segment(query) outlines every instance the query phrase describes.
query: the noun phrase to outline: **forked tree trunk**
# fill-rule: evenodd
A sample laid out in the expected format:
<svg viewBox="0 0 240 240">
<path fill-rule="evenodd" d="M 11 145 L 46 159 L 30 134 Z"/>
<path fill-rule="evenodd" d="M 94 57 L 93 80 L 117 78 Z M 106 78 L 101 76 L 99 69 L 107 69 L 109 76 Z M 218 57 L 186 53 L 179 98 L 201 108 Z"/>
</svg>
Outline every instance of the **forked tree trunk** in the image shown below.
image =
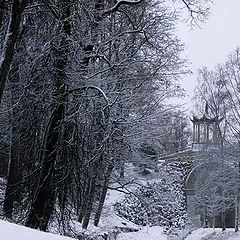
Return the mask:
<svg viewBox="0 0 240 240">
<path fill-rule="evenodd" d="M 41 177 L 36 196 L 31 206 L 30 212 L 27 220 L 26 225 L 33 228 L 38 228 L 41 230 L 46 231 L 52 212 L 53 212 L 56 195 L 56 186 L 53 180 L 54 176 L 54 166 L 56 163 L 58 154 L 57 145 L 59 141 L 61 134 L 61 123 L 64 118 L 65 112 L 65 97 L 66 86 L 65 84 L 67 76 L 66 75 L 66 67 L 68 62 L 67 58 L 69 51 L 69 42 L 68 37 L 70 34 L 71 26 L 69 21 L 70 13 L 70 4 L 68 0 L 61 0 L 62 8 L 62 15 L 61 19 L 63 24 L 63 33 L 60 46 L 57 50 L 56 71 L 55 81 L 57 102 L 57 106 L 50 120 L 48 129 L 46 132 L 46 140 L 43 157 L 43 168 Z"/>
</svg>

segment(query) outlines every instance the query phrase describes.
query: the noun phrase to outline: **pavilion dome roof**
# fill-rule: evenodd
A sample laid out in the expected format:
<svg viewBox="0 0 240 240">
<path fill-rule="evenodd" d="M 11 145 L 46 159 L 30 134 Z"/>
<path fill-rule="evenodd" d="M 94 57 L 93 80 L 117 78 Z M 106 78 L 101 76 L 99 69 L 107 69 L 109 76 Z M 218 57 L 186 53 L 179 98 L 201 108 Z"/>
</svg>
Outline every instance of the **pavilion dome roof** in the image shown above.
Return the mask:
<svg viewBox="0 0 240 240">
<path fill-rule="evenodd" d="M 218 123 L 222 121 L 223 118 L 218 117 L 220 116 L 211 117 L 207 116 L 204 114 L 203 116 L 199 118 L 195 116 L 194 115 L 192 119 L 189 119 L 193 122 L 198 123 L 208 122 L 209 123 L 219 122 Z"/>
<path fill-rule="evenodd" d="M 200 123 L 205 123 L 203 122 L 212 123 L 217 123 L 215 122 L 220 123 L 223 119 L 223 118 L 218 116 L 210 117 L 208 113 L 208 103 L 206 103 L 205 110 L 205 111 L 202 117 L 193 116 L 193 118 L 189 120 L 193 121 L 191 122 Z"/>
</svg>

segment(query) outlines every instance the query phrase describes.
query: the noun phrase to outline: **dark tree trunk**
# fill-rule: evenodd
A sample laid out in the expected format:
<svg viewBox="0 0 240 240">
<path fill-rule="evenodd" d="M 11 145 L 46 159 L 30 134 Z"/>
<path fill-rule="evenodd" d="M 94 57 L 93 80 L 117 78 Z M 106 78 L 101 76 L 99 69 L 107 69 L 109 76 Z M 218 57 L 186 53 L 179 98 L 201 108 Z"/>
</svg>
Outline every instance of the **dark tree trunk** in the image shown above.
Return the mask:
<svg viewBox="0 0 240 240">
<path fill-rule="evenodd" d="M 18 124 L 19 120 L 17 115 L 18 111 L 15 106 L 12 110 L 12 135 L 11 148 L 10 152 L 8 168 L 7 183 L 4 201 L 3 210 L 6 217 L 10 219 L 12 218 L 13 209 L 14 205 L 14 201 L 18 200 L 21 193 L 20 187 L 21 183 L 21 169 L 20 158 L 19 153 L 20 155 L 19 140 L 19 128 Z M 15 84 L 19 82 L 19 67 L 16 61 L 10 74 L 11 78 L 11 81 L 13 84 L 11 88 L 12 102 L 12 106 L 14 106 L 18 100 L 18 94 L 19 88 L 17 84 Z"/>
<path fill-rule="evenodd" d="M 14 201 L 15 201 L 17 197 L 19 192 L 18 190 L 19 190 L 17 185 L 21 183 L 19 182 L 18 173 L 19 167 L 17 163 L 17 162 L 10 158 L 12 157 L 10 155 L 9 164 L 9 169 L 8 176 L 10 176 L 8 179 L 5 195 L 3 208 L 4 214 L 7 218 L 12 219 L 13 209 L 14 205 Z"/>
<path fill-rule="evenodd" d="M 235 207 L 235 232 L 238 232 L 239 230 L 239 197 L 238 195 L 236 200 Z"/>
<path fill-rule="evenodd" d="M 49 220 L 53 209 L 55 194 L 55 187 L 52 182 L 54 170 L 54 166 L 57 155 L 56 147 L 59 137 L 60 124 L 59 120 L 63 119 L 64 107 L 61 103 L 55 110 L 52 115 L 49 125 L 49 130 L 47 134 L 45 153 L 45 157 L 44 157 L 42 173 L 40 181 L 40 185 L 35 198 L 32 204 L 31 208 L 30 213 L 27 220 L 26 225 L 27 226 L 45 231 L 46 231 Z"/>
<path fill-rule="evenodd" d="M 222 210 L 222 214 L 221 219 L 222 217 L 221 221 L 222 219 L 222 231 L 225 231 L 226 229 L 226 213 L 225 206 Z"/>
<path fill-rule="evenodd" d="M 81 224 L 85 215 L 86 207 L 87 202 L 86 201 L 87 198 L 90 190 L 90 186 L 91 182 L 89 179 L 85 185 L 85 188 L 83 194 L 82 193 L 82 198 L 80 200 L 79 212 L 78 216 L 78 220 Z"/>
<path fill-rule="evenodd" d="M 103 187 L 100 198 L 97 210 L 95 216 L 94 221 L 94 225 L 97 226 L 98 226 L 100 219 L 100 218 L 103 208 L 107 192 L 108 188 L 108 186 L 109 182 L 113 167 L 114 166 L 110 165 L 107 170 L 106 176 L 104 182 Z"/>
<path fill-rule="evenodd" d="M 235 232 L 238 232 L 239 230 L 239 206 L 240 198 L 239 194 L 240 194 L 239 186 L 237 186 L 237 193 L 235 205 Z M 238 164 L 238 181 L 239 183 L 240 175 L 240 161 Z"/>
<path fill-rule="evenodd" d="M 0 0 L 0 30 L 1 30 L 3 22 L 3 18 L 5 10 L 5 0 Z"/>
<path fill-rule="evenodd" d="M 87 229 L 90 219 L 90 218 L 92 211 L 94 196 L 96 185 L 96 183 L 95 176 L 91 182 L 91 184 L 89 194 L 86 200 L 87 200 L 86 206 L 85 213 L 82 226 L 85 229 Z"/>
<path fill-rule="evenodd" d="M 22 15 L 28 1 L 26 0 L 21 1 L 17 0 L 14 0 L 13 3 L 11 13 L 11 18 L 8 29 L 6 37 L 5 45 L 3 50 L 2 57 L 1 55 L 2 60 L 0 63 L 0 104 L 2 99 L 3 93 L 5 87 L 6 81 L 10 67 L 13 57 L 15 50 L 15 46 L 18 37 L 21 20 Z"/>
<path fill-rule="evenodd" d="M 10 152 L 8 168 L 7 180 L 7 184 L 5 194 L 3 209 L 4 213 L 6 217 L 11 219 L 14 205 L 14 201 L 15 202 L 21 203 L 22 198 L 23 178 L 23 165 L 27 158 L 23 157 L 26 153 L 26 145 L 23 144 L 23 136 L 25 131 L 21 131 L 23 123 L 24 109 L 19 110 L 20 104 L 20 98 L 19 93 L 23 92 L 23 82 L 19 82 L 21 81 L 20 74 L 19 76 L 20 71 L 19 67 L 22 60 L 21 57 L 27 53 L 23 50 L 24 48 L 24 38 L 27 24 L 21 27 L 21 31 L 18 36 L 18 41 L 15 45 L 16 50 L 14 58 L 12 64 L 11 69 L 8 74 L 10 90 L 11 92 L 11 137 Z"/>
</svg>

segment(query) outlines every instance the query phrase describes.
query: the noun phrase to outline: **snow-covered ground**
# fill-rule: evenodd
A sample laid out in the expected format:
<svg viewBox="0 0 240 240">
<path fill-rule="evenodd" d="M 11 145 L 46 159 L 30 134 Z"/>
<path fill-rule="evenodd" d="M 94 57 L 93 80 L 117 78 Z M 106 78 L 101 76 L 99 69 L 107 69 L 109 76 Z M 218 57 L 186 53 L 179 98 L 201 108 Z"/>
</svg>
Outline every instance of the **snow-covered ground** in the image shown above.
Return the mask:
<svg viewBox="0 0 240 240">
<path fill-rule="evenodd" d="M 165 234 L 163 234 L 163 229 L 162 227 L 154 226 L 152 227 L 144 227 L 139 231 L 138 232 L 122 233 L 117 236 L 117 240 L 167 240 L 167 235 Z"/>
<path fill-rule="evenodd" d="M 235 234 L 234 229 L 228 229 L 223 232 L 222 231 L 221 229 L 215 229 L 207 228 L 203 229 L 201 228 L 192 232 L 186 239 L 187 240 L 239 240 L 240 238 L 240 233 L 236 233 Z"/>
<path fill-rule="evenodd" d="M 89 236 L 93 237 L 101 235 L 105 232 L 109 232 L 113 229 L 118 229 L 116 228 L 125 229 L 123 228 L 132 230 L 132 232 L 123 232 L 117 235 L 117 240 L 168 240 L 172 239 L 177 240 L 183 239 L 181 234 L 180 238 L 172 236 L 167 236 L 164 232 L 164 227 L 154 226 L 151 227 L 147 226 L 138 226 L 131 222 L 116 215 L 113 205 L 118 201 L 122 199 L 126 196 L 123 192 L 121 192 L 114 190 L 109 190 L 108 192 L 101 219 L 98 227 L 95 227 L 91 222 L 88 229 L 86 230 L 81 229 L 81 232 L 85 232 Z M 192 232 L 185 240 L 240 240 L 240 234 L 234 233 L 234 229 L 228 230 L 222 233 L 221 229 L 216 229 L 214 230 L 209 228 L 207 229 L 198 229 Z M 139 176 L 134 170 L 129 167 L 131 170 L 130 174 L 131 178 L 137 179 L 139 183 L 140 182 L 146 180 L 146 178 Z M 132 186 L 126 187 L 131 190 L 135 188 L 134 183 Z M 185 234 L 187 230 L 185 230 L 183 235 L 186 236 Z M 154 176 L 155 181 L 157 176 Z"/>
<path fill-rule="evenodd" d="M 141 231 L 130 233 L 122 233 L 118 235 L 117 240 L 168 240 L 172 239 L 177 240 L 183 239 L 181 238 L 172 236 L 172 237 L 163 234 L 163 228 L 154 226 L 156 227 L 143 227 Z M 221 229 L 198 229 L 189 234 L 189 236 L 184 240 L 240 240 L 240 233 L 236 233 L 235 234 L 234 229 L 228 229 L 224 232 L 223 233 Z"/>
<path fill-rule="evenodd" d="M 75 240 L 75 239 L 62 236 L 54 234 L 47 233 L 24 227 L 16 224 L 10 223 L 6 221 L 0 220 L 0 239 L 7 240 Z M 121 233 L 117 236 L 117 240 L 164 240 L 175 239 L 169 237 L 163 233 L 163 228 L 156 226 L 150 227 L 144 226 L 139 231 L 135 232 L 131 232 Z M 197 229 L 190 234 L 185 240 L 240 240 L 240 233 L 235 233 L 233 229 L 228 229 L 222 233 L 221 229 Z M 120 222 L 117 223 L 120 224 Z"/>
<path fill-rule="evenodd" d="M 126 195 L 125 193 L 114 190 L 109 190 L 107 194 L 107 198 L 104 207 L 101 219 L 98 227 L 95 227 L 91 221 L 88 229 L 86 230 L 81 228 L 81 224 L 76 221 L 73 221 L 75 226 L 74 228 L 76 236 L 83 233 L 90 237 L 102 236 L 106 233 L 114 231 L 118 233 L 116 240 L 177 240 L 184 239 L 181 237 L 167 236 L 164 232 L 164 227 L 154 226 L 151 227 L 147 226 L 139 226 L 131 222 L 116 215 L 114 208 L 114 204 L 118 201 L 124 198 Z M 75 239 L 54 234 L 46 233 L 28 228 L 1 220 L 0 221 L 0 239 L 7 240 L 73 240 Z M 185 240 L 240 240 L 240 233 L 235 233 L 233 229 L 228 229 L 222 233 L 221 229 L 213 229 L 207 228 L 205 229 L 198 229 L 189 234 Z M 133 170 L 130 174 L 131 178 L 137 179 L 137 174 Z M 128 186 L 129 190 L 135 189 L 134 183 L 132 186 Z M 143 181 L 146 179 L 143 178 L 139 181 Z M 186 231 L 186 229 L 183 235 L 185 236 Z"/>
<path fill-rule="evenodd" d="M 22 226 L 16 224 L 10 223 L 6 221 L 0 220 L 0 239 L 5 240 L 75 240 L 72 238 L 66 237 L 54 234 L 47 233 L 32 229 Z"/>
</svg>

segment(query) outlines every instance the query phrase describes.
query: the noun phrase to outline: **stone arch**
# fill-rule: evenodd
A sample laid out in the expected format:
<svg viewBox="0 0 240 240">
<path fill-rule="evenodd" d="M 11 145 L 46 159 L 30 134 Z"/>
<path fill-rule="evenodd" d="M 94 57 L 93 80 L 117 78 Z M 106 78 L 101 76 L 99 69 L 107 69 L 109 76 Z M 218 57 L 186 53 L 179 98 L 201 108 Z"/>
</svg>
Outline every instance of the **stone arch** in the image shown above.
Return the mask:
<svg viewBox="0 0 240 240">
<path fill-rule="evenodd" d="M 222 162 L 216 161 L 212 161 L 210 162 L 206 162 L 199 164 L 193 168 L 192 169 L 188 175 L 185 181 L 185 192 L 187 196 L 190 195 L 194 195 L 194 190 L 195 182 L 197 178 L 198 173 L 199 173 L 204 169 L 209 169 L 218 167 L 222 165 L 223 165 L 227 168 L 225 169 L 231 169 L 235 175 L 236 173 L 237 175 L 237 171 L 230 165 Z"/>
<path fill-rule="evenodd" d="M 221 227 L 221 215 L 220 217 L 216 215 L 216 216 L 213 217 L 219 219 L 217 220 L 215 219 L 213 225 L 213 218 L 195 214 L 195 212 L 193 208 L 193 201 L 195 193 L 195 189 L 194 191 L 196 181 L 199 173 L 206 169 L 214 171 L 216 169 L 221 166 L 223 166 L 234 174 L 238 175 L 237 171 L 232 165 L 225 163 L 217 161 L 210 161 L 208 162 L 204 162 L 195 166 L 192 169 L 188 175 L 185 182 L 185 191 L 187 199 L 187 209 L 188 215 L 192 221 L 193 225 L 200 227 L 200 226 L 204 227 L 207 225 L 205 221 L 207 218 L 208 220 L 208 226 L 212 226 Z M 227 213 L 229 216 L 231 222 L 228 227 L 234 227 L 234 213 L 231 208 Z"/>
</svg>

